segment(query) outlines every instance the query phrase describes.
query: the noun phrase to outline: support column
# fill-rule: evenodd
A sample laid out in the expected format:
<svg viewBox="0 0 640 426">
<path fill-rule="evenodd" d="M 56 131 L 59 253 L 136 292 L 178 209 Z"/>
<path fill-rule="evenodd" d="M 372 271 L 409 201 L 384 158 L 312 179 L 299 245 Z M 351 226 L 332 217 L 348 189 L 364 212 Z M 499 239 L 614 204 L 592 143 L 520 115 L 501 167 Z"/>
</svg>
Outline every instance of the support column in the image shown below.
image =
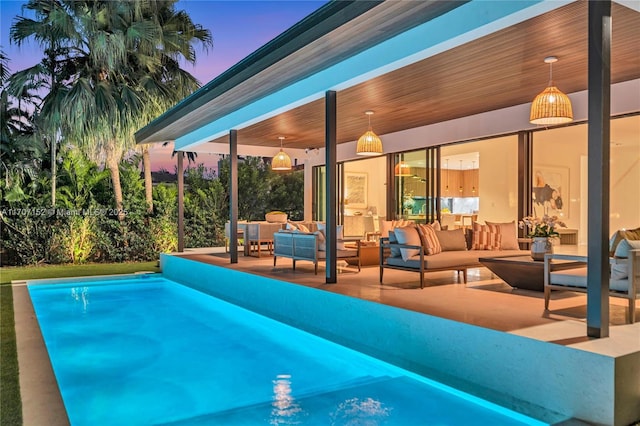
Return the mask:
<svg viewBox="0 0 640 426">
<path fill-rule="evenodd" d="M 611 0 L 588 1 L 588 26 L 589 30 L 588 53 L 588 265 L 587 288 L 587 336 L 592 337 L 609 337 L 609 274 L 608 249 L 610 198 L 609 193 L 610 171 L 610 56 L 611 34 Z"/>
<path fill-rule="evenodd" d="M 533 186 L 532 179 L 532 132 L 526 131 L 518 132 L 518 218 L 522 218 L 532 214 L 532 190 Z M 519 229 L 519 237 L 525 237 L 527 232 L 526 229 Z"/>
<path fill-rule="evenodd" d="M 178 212 L 178 252 L 184 252 L 185 247 L 184 238 L 184 151 L 178 151 L 177 156 L 177 178 L 178 192 L 177 196 Z"/>
<path fill-rule="evenodd" d="M 337 151 L 337 95 L 335 91 L 327 91 L 325 94 L 325 149 L 326 155 L 325 159 L 326 171 L 326 210 L 325 214 L 326 222 L 326 284 L 332 284 L 337 282 L 337 175 Z"/>
<path fill-rule="evenodd" d="M 229 134 L 230 158 L 229 185 L 229 206 L 230 212 L 229 216 L 230 220 L 230 239 L 229 243 L 230 259 L 230 263 L 234 264 L 238 262 L 238 225 L 238 166 L 237 143 L 237 130 L 232 129 Z M 244 244 L 247 245 L 246 234 Z"/>
</svg>

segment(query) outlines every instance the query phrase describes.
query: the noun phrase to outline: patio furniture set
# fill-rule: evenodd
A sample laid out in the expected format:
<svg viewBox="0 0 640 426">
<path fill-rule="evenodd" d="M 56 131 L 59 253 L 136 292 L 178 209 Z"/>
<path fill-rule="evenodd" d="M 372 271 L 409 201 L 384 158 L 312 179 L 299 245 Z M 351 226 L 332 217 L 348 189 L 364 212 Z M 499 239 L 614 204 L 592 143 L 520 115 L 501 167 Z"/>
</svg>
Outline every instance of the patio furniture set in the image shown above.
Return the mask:
<svg viewBox="0 0 640 426">
<path fill-rule="evenodd" d="M 562 254 L 546 254 L 543 262 L 533 260 L 529 252 L 518 248 L 518 239 L 515 232 L 515 223 L 490 223 L 483 225 L 474 222 L 471 231 L 438 229 L 439 224 L 396 227 L 380 240 L 380 283 L 382 284 L 384 270 L 388 268 L 420 273 L 420 288 L 424 288 L 424 276 L 426 272 L 453 270 L 463 274 L 463 283 L 467 282 L 467 268 L 485 266 L 511 286 L 522 289 L 544 291 L 545 310 L 548 310 L 552 291 L 587 292 L 587 257 Z M 632 324 L 635 320 L 636 301 L 640 298 L 640 228 L 632 230 L 618 230 L 612 237 L 610 247 L 610 273 L 609 296 L 628 299 L 627 321 Z"/>
<path fill-rule="evenodd" d="M 467 272 L 469 268 L 485 267 L 512 287 L 527 290 L 544 291 L 545 309 L 549 307 L 551 292 L 559 290 L 581 292 L 587 292 L 587 257 L 562 254 L 547 254 L 543 262 L 533 260 L 528 250 L 521 249 L 522 239 L 518 239 L 515 222 L 501 223 L 488 222 L 484 225 L 474 222 L 471 227 L 444 230 L 439 223 L 424 225 L 405 220 L 393 221 L 380 220 L 379 232 L 368 232 L 365 239 L 345 239 L 343 225 L 338 225 L 337 259 L 357 267 L 378 265 L 381 285 L 385 268 L 419 273 L 420 288 L 424 288 L 424 273 L 451 270 L 462 274 L 462 283 L 467 283 Z M 244 222 L 238 224 L 238 238 L 246 238 L 245 255 L 261 257 L 264 252 L 261 247 L 266 244 L 269 255 L 273 255 L 275 268 L 279 257 L 292 259 L 294 271 L 298 261 L 308 261 L 314 263 L 314 274 L 318 273 L 318 263 L 326 261 L 325 224 L 316 222 L 279 223 L 261 222 Z M 633 230 L 622 230 L 615 232 L 610 245 L 610 296 L 628 299 L 628 322 L 634 322 L 635 304 L 640 297 L 640 228 Z M 225 229 L 228 238 L 229 225 Z"/>
</svg>

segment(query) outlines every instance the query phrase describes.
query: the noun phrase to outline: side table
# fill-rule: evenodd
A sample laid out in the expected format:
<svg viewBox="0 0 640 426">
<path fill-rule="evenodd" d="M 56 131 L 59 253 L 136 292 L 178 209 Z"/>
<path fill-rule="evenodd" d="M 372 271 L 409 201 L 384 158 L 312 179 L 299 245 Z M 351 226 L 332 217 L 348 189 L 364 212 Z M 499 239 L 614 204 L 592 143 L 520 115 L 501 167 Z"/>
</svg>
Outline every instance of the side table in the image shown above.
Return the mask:
<svg viewBox="0 0 640 426">
<path fill-rule="evenodd" d="M 379 266 L 379 246 L 377 242 L 373 241 L 360 241 L 360 262 L 361 266 Z M 346 262 L 350 265 L 357 265 L 357 260 L 353 259 L 347 259 Z M 350 244 L 346 244 L 345 247 L 352 248 L 357 248 L 356 245 L 351 246 Z"/>
</svg>

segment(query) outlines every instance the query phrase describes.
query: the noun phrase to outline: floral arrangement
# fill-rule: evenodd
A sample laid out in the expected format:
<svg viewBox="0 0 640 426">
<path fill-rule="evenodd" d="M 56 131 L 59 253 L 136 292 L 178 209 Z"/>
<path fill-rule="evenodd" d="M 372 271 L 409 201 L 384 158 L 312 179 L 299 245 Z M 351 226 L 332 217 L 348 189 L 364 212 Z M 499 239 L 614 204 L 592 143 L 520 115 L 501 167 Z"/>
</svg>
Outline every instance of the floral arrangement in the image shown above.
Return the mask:
<svg viewBox="0 0 640 426">
<path fill-rule="evenodd" d="M 559 220 L 558 216 L 551 216 L 545 215 L 541 218 L 528 216 L 519 221 L 519 228 L 523 230 L 526 226 L 529 230 L 528 237 L 551 237 L 560 235 L 555 230 L 556 227 L 566 227 L 565 223 Z"/>
</svg>

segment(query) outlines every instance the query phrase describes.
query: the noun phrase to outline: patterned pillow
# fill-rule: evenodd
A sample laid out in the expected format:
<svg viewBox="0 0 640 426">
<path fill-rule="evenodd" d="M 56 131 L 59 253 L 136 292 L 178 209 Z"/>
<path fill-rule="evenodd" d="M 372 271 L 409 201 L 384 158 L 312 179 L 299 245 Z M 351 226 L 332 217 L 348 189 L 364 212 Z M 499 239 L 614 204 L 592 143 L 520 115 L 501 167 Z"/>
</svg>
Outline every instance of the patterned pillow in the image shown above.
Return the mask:
<svg viewBox="0 0 640 426">
<path fill-rule="evenodd" d="M 501 245 L 501 237 L 498 227 L 493 225 L 482 225 L 474 221 L 473 226 L 472 250 L 499 250 Z"/>
<path fill-rule="evenodd" d="M 433 226 L 429 224 L 425 225 L 421 224 L 417 224 L 417 228 L 421 241 L 424 251 L 428 255 L 433 255 L 442 252 L 442 248 L 439 241 L 437 237 L 436 230 Z"/>
<path fill-rule="evenodd" d="M 500 245 L 500 250 L 518 250 L 519 248 L 516 226 L 515 221 L 510 222 L 506 223 L 497 223 L 485 221 L 486 225 L 491 226 L 496 226 L 498 234 L 500 234 L 501 238 Z"/>
<path fill-rule="evenodd" d="M 297 226 L 300 231 L 306 233 L 310 233 L 310 231 L 306 226 L 302 224 L 298 224 Z"/>
</svg>

